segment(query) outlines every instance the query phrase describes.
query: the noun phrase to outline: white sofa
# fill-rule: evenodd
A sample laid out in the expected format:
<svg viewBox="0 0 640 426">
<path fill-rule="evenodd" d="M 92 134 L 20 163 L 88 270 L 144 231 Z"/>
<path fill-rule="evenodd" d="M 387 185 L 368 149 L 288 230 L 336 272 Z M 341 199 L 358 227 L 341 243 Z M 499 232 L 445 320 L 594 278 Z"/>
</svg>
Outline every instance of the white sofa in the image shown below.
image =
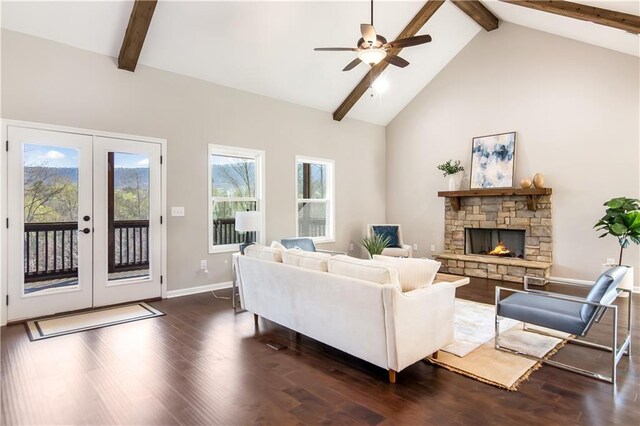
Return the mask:
<svg viewBox="0 0 640 426">
<path fill-rule="evenodd" d="M 433 285 L 403 293 L 397 285 L 376 283 L 364 280 L 247 256 L 239 256 L 237 260 L 238 282 L 242 306 L 248 311 L 262 317 L 383 368 L 389 370 L 389 380 L 394 384 L 396 373 L 434 353 L 453 341 L 453 328 L 455 287 L 468 282 L 468 278 L 438 275 Z"/>
</svg>

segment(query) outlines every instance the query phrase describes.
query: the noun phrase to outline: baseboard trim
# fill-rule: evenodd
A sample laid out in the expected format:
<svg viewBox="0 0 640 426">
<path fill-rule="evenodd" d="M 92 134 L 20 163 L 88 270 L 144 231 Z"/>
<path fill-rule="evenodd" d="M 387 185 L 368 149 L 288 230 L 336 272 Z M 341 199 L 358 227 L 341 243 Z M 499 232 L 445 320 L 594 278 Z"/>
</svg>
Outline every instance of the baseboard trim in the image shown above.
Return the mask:
<svg viewBox="0 0 640 426">
<path fill-rule="evenodd" d="M 569 278 L 553 277 L 549 277 L 549 281 L 561 283 L 573 284 L 577 285 L 590 286 L 594 285 L 592 281 L 577 279 Z M 633 293 L 640 293 L 640 287 L 635 287 L 634 286 Z"/>
<path fill-rule="evenodd" d="M 234 282 L 231 281 L 206 285 L 202 286 L 185 288 L 184 289 L 172 290 L 167 291 L 167 298 L 173 298 L 202 293 L 212 291 L 231 288 Z"/>
</svg>

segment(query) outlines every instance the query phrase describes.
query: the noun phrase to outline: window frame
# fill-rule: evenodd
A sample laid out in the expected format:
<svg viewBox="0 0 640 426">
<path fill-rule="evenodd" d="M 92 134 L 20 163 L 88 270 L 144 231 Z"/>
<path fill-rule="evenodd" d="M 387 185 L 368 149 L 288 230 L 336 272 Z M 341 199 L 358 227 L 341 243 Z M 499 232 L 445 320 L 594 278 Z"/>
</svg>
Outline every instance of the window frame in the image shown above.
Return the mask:
<svg viewBox="0 0 640 426">
<path fill-rule="evenodd" d="M 265 185 L 265 162 L 266 155 L 264 150 L 213 144 L 208 144 L 207 169 L 208 182 L 207 185 L 207 203 L 208 201 L 207 216 L 208 248 L 209 254 L 235 252 L 239 251 L 239 244 L 235 244 L 214 245 L 213 236 L 213 202 L 217 200 L 227 202 L 256 201 L 256 209 L 260 214 L 261 228 L 257 233 L 257 242 L 261 244 L 265 243 L 266 230 Z M 213 155 L 253 159 L 255 163 L 256 174 L 255 179 L 255 197 L 214 197 L 212 194 L 212 168 L 211 159 Z"/>
<path fill-rule="evenodd" d="M 310 238 L 316 243 L 331 243 L 335 242 L 335 160 L 301 155 L 295 155 L 294 171 L 295 181 L 294 187 L 295 209 L 295 234 L 296 238 L 300 238 L 299 231 L 299 219 L 300 221 L 298 206 L 300 202 L 313 203 L 327 203 L 327 223 L 326 227 L 327 231 L 325 236 L 319 237 L 303 237 Z M 322 199 L 310 199 L 298 198 L 298 163 L 307 163 L 325 165 L 327 169 L 326 198 Z"/>
</svg>

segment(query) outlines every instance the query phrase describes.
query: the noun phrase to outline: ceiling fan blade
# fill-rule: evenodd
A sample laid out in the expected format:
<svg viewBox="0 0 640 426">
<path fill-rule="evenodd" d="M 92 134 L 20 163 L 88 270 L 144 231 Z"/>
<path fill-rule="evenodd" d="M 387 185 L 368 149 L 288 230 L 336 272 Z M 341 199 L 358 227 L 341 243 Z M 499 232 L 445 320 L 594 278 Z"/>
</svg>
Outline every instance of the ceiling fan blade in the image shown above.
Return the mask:
<svg viewBox="0 0 640 426">
<path fill-rule="evenodd" d="M 342 71 L 348 71 L 354 68 L 362 62 L 359 58 L 356 57 L 356 58 L 347 65 Z"/>
<path fill-rule="evenodd" d="M 393 48 L 403 48 L 423 44 L 432 41 L 431 35 L 418 35 L 420 36 L 415 36 L 397 40 L 387 43 L 384 47 Z"/>
<path fill-rule="evenodd" d="M 336 47 L 327 47 L 325 48 L 314 48 L 314 51 L 352 51 L 357 52 L 360 50 L 356 48 Z"/>
<path fill-rule="evenodd" d="M 364 23 L 360 25 L 361 33 L 364 40 L 371 44 L 375 44 L 375 43 L 377 39 L 375 30 L 373 26 L 373 25 L 368 24 Z"/>
<path fill-rule="evenodd" d="M 409 62 L 399 56 L 387 54 L 384 59 L 387 62 L 393 65 L 403 68 L 409 65 Z"/>
</svg>

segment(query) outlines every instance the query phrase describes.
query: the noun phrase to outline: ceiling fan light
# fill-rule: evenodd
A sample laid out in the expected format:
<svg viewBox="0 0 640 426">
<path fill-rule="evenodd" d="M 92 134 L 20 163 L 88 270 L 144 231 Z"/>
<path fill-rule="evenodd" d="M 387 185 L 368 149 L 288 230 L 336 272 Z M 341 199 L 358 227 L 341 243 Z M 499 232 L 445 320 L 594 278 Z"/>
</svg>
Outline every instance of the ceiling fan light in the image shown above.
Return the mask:
<svg viewBox="0 0 640 426">
<path fill-rule="evenodd" d="M 381 61 L 387 56 L 387 52 L 383 49 L 375 48 L 370 49 L 366 49 L 362 50 L 358 53 L 358 57 L 361 61 L 371 65 L 375 65 Z"/>
</svg>

